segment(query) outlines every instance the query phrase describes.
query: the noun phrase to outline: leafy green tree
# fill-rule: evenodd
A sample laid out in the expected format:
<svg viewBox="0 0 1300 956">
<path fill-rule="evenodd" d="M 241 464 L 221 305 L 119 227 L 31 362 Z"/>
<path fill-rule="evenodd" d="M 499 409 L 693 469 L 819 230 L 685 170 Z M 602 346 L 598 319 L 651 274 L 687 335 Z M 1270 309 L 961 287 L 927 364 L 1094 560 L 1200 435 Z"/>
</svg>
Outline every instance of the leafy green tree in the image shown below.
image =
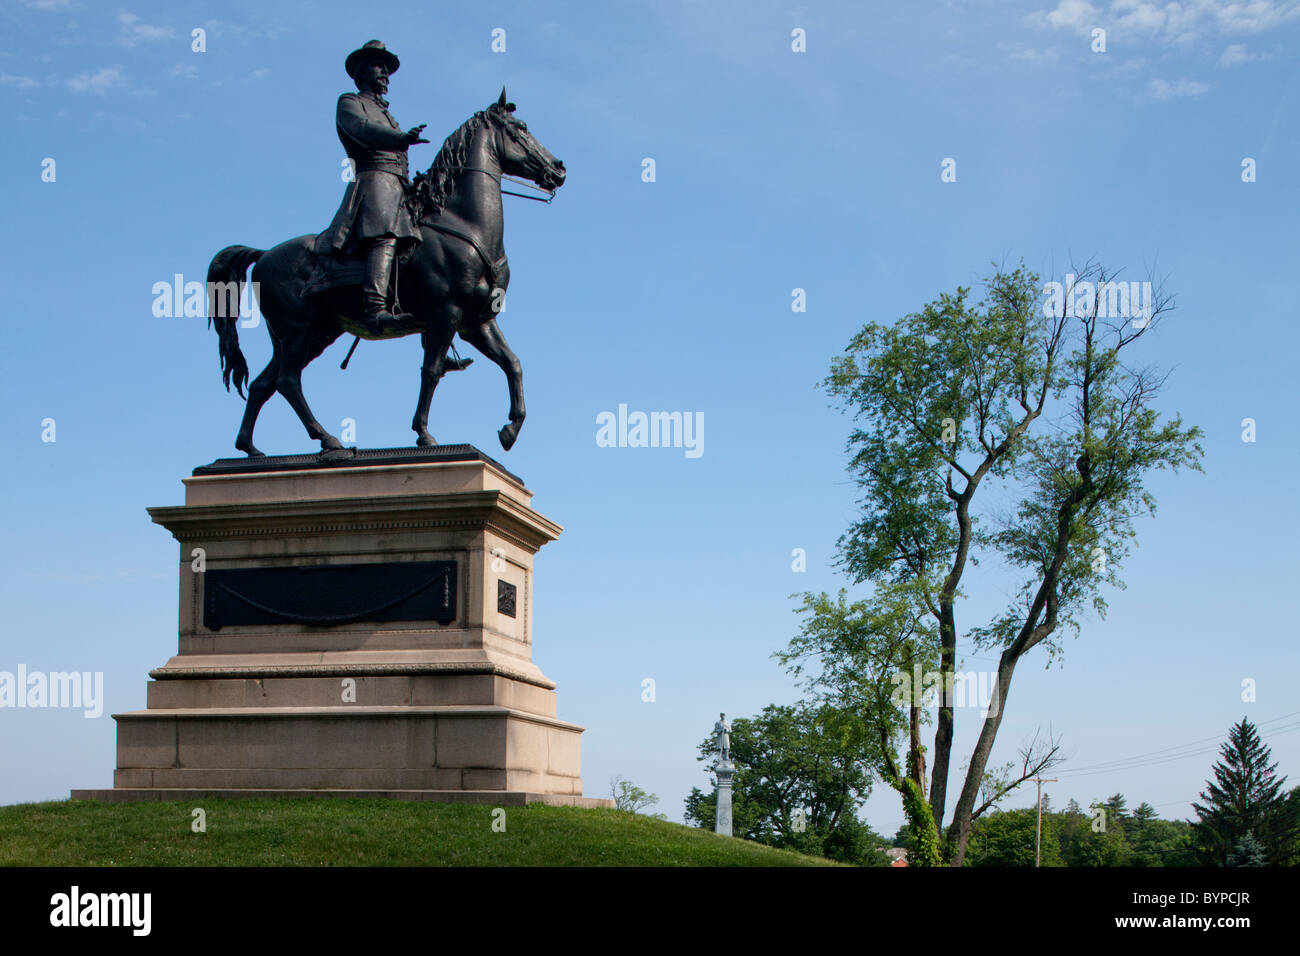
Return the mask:
<svg viewBox="0 0 1300 956">
<path fill-rule="evenodd" d="M 1034 867 L 1036 856 L 1037 809 L 1031 808 L 994 812 L 977 821 L 973 828 L 969 843 L 967 864 L 974 866 Z M 1042 823 L 1042 866 L 1062 866 L 1066 864 L 1061 860 L 1057 815 L 1044 813 Z"/>
<path fill-rule="evenodd" d="M 1249 834 L 1262 849 L 1266 865 L 1283 865 L 1291 860 L 1300 824 L 1296 811 L 1296 802 L 1288 800 L 1282 788 L 1286 778 L 1278 778 L 1269 748 L 1262 743 L 1254 726 L 1245 718 L 1231 728 L 1228 742 L 1221 746 L 1221 758 L 1213 766 L 1214 780 L 1207 782 L 1208 790 L 1201 793 L 1202 803 L 1192 804 L 1199 820 L 1193 824 L 1193 841 L 1198 859 L 1203 865 L 1226 866 L 1230 855 Z"/>
<path fill-rule="evenodd" d="M 1137 867 L 1183 867 L 1195 865 L 1195 858 L 1191 848 L 1191 828 L 1187 821 L 1160 820 L 1154 807 L 1144 801 L 1127 817 L 1122 819 L 1130 850 L 1126 865 Z"/>
<path fill-rule="evenodd" d="M 1129 815 L 1123 794 L 1115 794 L 1103 802 L 1093 805 L 1086 813 L 1073 798 L 1057 817 L 1061 859 L 1070 867 L 1122 866 L 1143 867 L 1195 866 L 1190 846 L 1190 826 L 1184 821 L 1159 820 L 1154 807 L 1144 802 Z"/>
<path fill-rule="evenodd" d="M 891 847 L 898 848 L 910 849 L 911 843 L 911 831 L 905 822 L 898 829 L 891 843 Z"/>
<path fill-rule="evenodd" d="M 610 781 L 611 793 L 614 800 L 616 809 L 627 812 L 636 813 L 655 805 L 660 801 L 657 795 L 651 794 L 619 775 L 615 775 Z M 665 814 L 647 814 L 655 818 L 665 819 Z"/>
<path fill-rule="evenodd" d="M 1154 807 L 1144 802 L 1130 814 L 1123 794 L 1117 794 L 1085 810 L 1072 798 L 1062 813 L 1056 814 L 1061 858 L 1069 867 L 1123 866 L 1130 867 L 1171 867 L 1195 865 L 1190 845 L 1190 826 L 1186 821 L 1159 820 Z"/>
<path fill-rule="evenodd" d="M 927 650 L 934 642 L 926 639 L 927 621 L 915 603 L 915 593 L 905 585 L 881 587 L 876 605 L 847 601 L 843 589 L 834 601 L 825 594 L 806 594 L 800 612 L 807 615 L 789 649 L 775 656 L 808 687 L 823 706 L 849 716 L 874 739 L 875 773 L 900 793 L 913 843 L 909 857 L 909 865 L 926 866 L 938 861 L 936 825 L 927 808 L 924 793 L 925 780 L 924 749 L 921 744 L 921 726 L 924 715 L 921 682 L 922 673 L 933 673 L 937 658 Z M 906 762 L 901 771 L 895 755 L 896 739 L 906 735 L 908 743 Z M 818 658 L 819 667 L 813 674 L 806 671 L 806 658 Z"/>
<path fill-rule="evenodd" d="M 1130 840 L 1132 851 L 1128 865 L 1139 867 L 1189 867 L 1197 865 L 1191 843 L 1191 825 L 1185 821 L 1150 819 L 1135 830 Z"/>
<path fill-rule="evenodd" d="M 1073 829 L 1070 850 L 1065 858 L 1067 865 L 1074 867 L 1112 867 L 1128 865 L 1130 850 L 1123 821 L 1108 804 L 1102 804 L 1093 809 L 1102 811 L 1098 816 L 1088 815 L 1081 821 L 1072 821 Z"/>
<path fill-rule="evenodd" d="M 732 781 L 733 834 L 746 839 L 858 864 L 882 865 L 888 862 L 881 851 L 889 844 L 859 819 L 858 810 L 872 789 L 872 769 L 879 760 L 876 745 L 865 735 L 862 722 L 831 707 L 769 705 L 755 719 L 739 718 L 732 723 L 730 756 L 737 768 Z M 715 823 L 716 787 L 712 794 L 694 788 L 686 800 L 686 819 L 697 826 L 711 830 Z M 699 744 L 700 761 L 712 760 L 716 752 L 712 735 Z"/>
<path fill-rule="evenodd" d="M 983 721 L 945 836 L 947 859 L 962 864 L 971 826 L 986 803 L 990 759 L 1017 663 L 1040 643 L 1054 657 L 1061 632 L 1078 631 L 1085 610 L 1105 613 L 1102 585 L 1122 586 L 1117 574 L 1133 532 L 1132 518 L 1155 508 L 1142 480 L 1153 469 L 1199 468 L 1198 428 L 1185 429 L 1176 417 L 1162 424 L 1151 404 L 1165 380 L 1160 374 L 1126 364 L 1132 345 L 1156 328 L 1171 301 L 1154 292 L 1151 312 L 1134 321 L 1111 315 L 1104 290 L 1115 276 L 1091 264 L 1076 272 L 1062 298 L 1069 306 L 1055 311 L 1042 307 L 1038 277 L 1022 266 L 1013 271 L 998 270 L 986 283 L 986 296 L 973 306 L 964 287 L 889 325 L 867 323 L 833 364 L 824 386 L 856 420 L 848 443 L 851 472 L 862 491 L 860 516 L 840 541 L 840 564 L 855 582 L 875 586 L 856 616 L 863 622 L 908 623 L 910 646 L 897 625 L 870 632 L 876 645 L 855 657 L 856 639 L 826 634 L 836 615 L 827 614 L 790 653 L 851 676 L 872 658 L 878 667 L 900 667 L 899 659 L 874 651 L 885 642 L 921 661 L 938 657 L 942 694 L 937 711 L 928 799 L 935 826 L 944 829 L 955 720 L 951 691 L 958 657 L 956 614 L 965 570 L 983 553 L 994 557 L 1020 577 L 1012 604 L 989 623 L 969 630 L 975 646 L 1000 651 L 995 701 Z M 902 725 L 913 735 L 902 777 L 916 780 L 918 720 L 871 705 L 860 714 L 892 743 Z M 977 494 L 989 484 L 1013 504 L 1005 519 L 977 534 Z M 878 688 L 880 674 L 864 674 L 863 689 Z"/>
</svg>

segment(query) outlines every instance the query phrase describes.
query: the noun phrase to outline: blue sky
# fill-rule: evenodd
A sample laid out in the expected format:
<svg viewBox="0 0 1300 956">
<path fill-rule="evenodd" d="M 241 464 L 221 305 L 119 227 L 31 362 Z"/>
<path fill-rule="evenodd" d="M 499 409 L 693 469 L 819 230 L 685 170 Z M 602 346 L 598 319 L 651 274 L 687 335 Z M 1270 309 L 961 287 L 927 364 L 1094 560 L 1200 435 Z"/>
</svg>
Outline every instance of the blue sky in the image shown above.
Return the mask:
<svg viewBox="0 0 1300 956">
<path fill-rule="evenodd" d="M 656 793 L 673 820 L 691 786 L 708 786 L 695 749 L 721 710 L 736 718 L 800 695 L 771 657 L 796 632 L 793 592 L 838 588 L 833 544 L 855 514 L 842 451 L 849 424 L 814 386 L 864 321 L 890 321 L 987 274 L 990 260 L 1018 261 L 1059 280 L 1069 262 L 1095 257 L 1135 279 L 1155 268 L 1179 303 L 1141 357 L 1175 370 L 1158 406 L 1204 428 L 1205 473 L 1152 478 L 1160 512 L 1145 522 L 1106 621 L 1091 619 L 1050 670 L 1037 652 L 1019 668 L 994 760 L 1002 763 L 1040 725 L 1062 735 L 1069 760 L 1046 791 L 1057 805 L 1122 792 L 1172 818 L 1187 815 L 1231 722 L 1250 716 L 1293 783 L 1300 783 L 1297 631 L 1288 610 L 1300 524 L 1294 481 L 1300 435 L 1294 411 L 1299 182 L 1296 57 L 1300 2 L 1150 2 L 778 3 L 482 4 L 450 10 L 425 4 L 93 3 L 82 0 L 18 0 L 0 9 L 0 173 L 8 187 L 0 246 L 0 290 L 10 310 L 0 376 L 6 444 L 0 669 L 104 671 L 107 713 L 143 708 L 146 674 L 176 650 L 176 544 L 144 508 L 181 503 L 183 475 L 232 449 L 242 403 L 221 388 L 215 337 L 200 319 L 154 317 L 152 286 L 178 273 L 200 280 L 213 253 L 234 242 L 261 248 L 326 227 L 343 192 L 333 114 L 347 52 L 376 36 L 403 58 L 388 97 L 401 124 L 428 123 L 433 145 L 412 149 L 412 166 L 427 168 L 439 140 L 506 86 L 522 117 L 570 174 L 552 206 L 506 200 L 512 284 L 501 327 L 524 364 L 529 417 L 514 451 L 502 454 L 494 438 L 508 408 L 503 378 L 484 360 L 438 389 L 430 427 L 441 441 L 474 443 L 527 480 L 536 508 L 567 529 L 536 561 L 535 660 L 559 686 L 560 716 L 583 725 L 586 793 L 602 796 L 617 773 Z M 68 711 L 0 710 L 0 803 L 65 797 L 69 789 L 110 785 L 115 724 Z M 317 416 L 332 430 L 350 416 L 363 447 L 406 445 L 418 383 L 419 342 L 363 343 L 345 373 L 341 338 L 303 378 Z M 703 413 L 705 451 L 597 447 L 596 416 L 619 408 Z M 260 419 L 256 443 L 270 454 L 313 449 L 285 401 L 274 397 Z M 895 795 L 884 788 L 867 803 L 867 822 L 891 835 L 903 818 Z M 991 579 L 964 612 L 964 627 L 996 608 L 1009 584 Z M 240 336 L 254 371 L 270 354 L 264 330 Z M 958 712 L 958 753 L 968 753 L 979 724 L 972 711 Z M 807 312 L 791 312 L 792 289 L 806 289 Z M 793 548 L 807 550 L 807 572 L 791 571 Z M 191 52 L 193 28 L 206 30 L 207 52 Z M 956 160 L 957 182 L 940 181 L 943 159 Z M 1256 419 L 1257 441 L 1241 441 L 1244 417 Z M 1094 26 L 1106 29 L 1106 52 L 1092 52 Z M 1257 701 L 1240 700 L 1244 678 L 1257 681 Z M 966 654 L 966 669 L 993 669 L 992 660 Z M 1255 159 L 1257 181 L 1242 182 L 1242 159 Z M 493 29 L 505 29 L 506 52 L 491 52 Z M 806 53 L 790 49 L 793 29 L 806 31 Z M 656 702 L 641 701 L 644 678 L 656 681 Z M 44 419 L 55 419 L 57 441 L 41 441 Z M 656 181 L 642 181 L 643 159 L 655 159 Z"/>
</svg>

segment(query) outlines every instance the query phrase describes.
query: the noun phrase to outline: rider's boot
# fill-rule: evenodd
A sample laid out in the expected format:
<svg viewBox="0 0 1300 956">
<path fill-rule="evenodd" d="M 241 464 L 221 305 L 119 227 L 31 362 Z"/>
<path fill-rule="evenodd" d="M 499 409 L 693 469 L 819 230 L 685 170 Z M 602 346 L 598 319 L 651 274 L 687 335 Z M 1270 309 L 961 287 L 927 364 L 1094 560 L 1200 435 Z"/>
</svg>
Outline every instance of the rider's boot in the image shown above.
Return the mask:
<svg viewBox="0 0 1300 956">
<path fill-rule="evenodd" d="M 397 241 L 394 237 L 375 240 L 368 253 L 366 273 L 362 287 L 363 305 L 367 329 L 373 335 L 381 335 L 410 318 L 409 314 L 401 313 L 395 314 L 387 310 L 387 291 L 395 257 Z"/>
</svg>

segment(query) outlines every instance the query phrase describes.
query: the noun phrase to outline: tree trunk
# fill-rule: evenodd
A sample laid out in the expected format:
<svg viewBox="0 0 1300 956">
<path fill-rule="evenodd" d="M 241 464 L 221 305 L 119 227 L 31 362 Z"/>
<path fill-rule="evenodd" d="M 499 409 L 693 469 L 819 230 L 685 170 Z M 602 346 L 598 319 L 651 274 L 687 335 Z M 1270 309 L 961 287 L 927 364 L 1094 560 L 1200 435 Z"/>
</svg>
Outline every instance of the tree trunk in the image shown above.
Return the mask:
<svg viewBox="0 0 1300 956">
<path fill-rule="evenodd" d="M 946 800 L 947 783 L 954 731 L 954 715 L 950 690 L 955 669 L 956 651 L 955 599 L 957 587 L 962 577 L 972 538 L 972 524 L 969 513 L 969 502 L 978 481 L 972 477 L 963 493 L 956 497 L 956 518 L 958 525 L 958 540 L 952 568 L 939 595 L 939 624 L 941 649 L 940 666 L 941 696 L 936 729 L 930 803 L 937 831 L 942 832 Z"/>
<path fill-rule="evenodd" d="M 956 645 L 955 618 L 952 602 L 945 597 L 941 598 L 940 621 L 941 656 L 940 660 L 941 696 L 934 742 L 934 760 L 930 796 L 930 803 L 936 827 L 941 833 L 946 805 L 947 780 L 954 733 L 954 714 L 951 698 L 947 691 L 952 685 L 951 675 L 955 672 Z"/>
<path fill-rule="evenodd" d="M 998 669 L 997 698 L 990 706 L 990 713 L 986 716 L 979 738 L 972 754 L 966 778 L 948 832 L 947 841 L 951 849 L 951 866 L 960 867 L 963 863 L 969 837 L 974 807 L 979 794 L 979 789 L 1005 709 L 1010 686 L 1017 659 L 1010 650 L 1003 652 Z"/>
<path fill-rule="evenodd" d="M 909 709 L 909 722 L 910 734 L 907 767 L 907 775 L 917 783 L 923 796 L 926 788 L 925 773 L 925 759 L 921 744 L 921 708 L 918 701 L 914 700 Z"/>
</svg>

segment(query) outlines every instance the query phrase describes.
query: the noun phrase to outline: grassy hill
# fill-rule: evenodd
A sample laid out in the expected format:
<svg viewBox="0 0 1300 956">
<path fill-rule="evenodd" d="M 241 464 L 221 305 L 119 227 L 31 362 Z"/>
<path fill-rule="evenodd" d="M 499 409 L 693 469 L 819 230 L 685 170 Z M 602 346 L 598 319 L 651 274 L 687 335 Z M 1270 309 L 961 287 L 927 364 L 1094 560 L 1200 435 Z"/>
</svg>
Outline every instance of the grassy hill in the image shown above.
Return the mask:
<svg viewBox="0 0 1300 956">
<path fill-rule="evenodd" d="M 222 865 L 293 866 L 831 866 L 827 861 L 616 810 L 553 807 L 537 804 L 504 810 L 505 832 L 493 831 L 493 807 L 363 799 L 276 799 L 112 804 L 66 801 L 0 807 L 0 865 L 145 866 Z M 206 833 L 192 832 L 192 811 L 199 806 L 206 812 Z"/>
</svg>

